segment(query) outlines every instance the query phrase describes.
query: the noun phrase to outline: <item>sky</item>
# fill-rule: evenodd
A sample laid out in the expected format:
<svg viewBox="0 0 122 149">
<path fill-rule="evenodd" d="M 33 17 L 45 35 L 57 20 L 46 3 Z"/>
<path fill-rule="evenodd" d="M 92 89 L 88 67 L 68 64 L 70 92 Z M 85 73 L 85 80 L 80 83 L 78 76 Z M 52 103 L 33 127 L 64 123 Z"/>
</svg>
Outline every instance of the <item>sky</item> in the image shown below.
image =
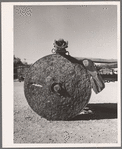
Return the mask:
<svg viewBox="0 0 122 149">
<path fill-rule="evenodd" d="M 47 5 L 43 6 L 37 5 L 39 6 L 15 6 L 14 9 L 14 55 L 20 58 L 23 62 L 23 60 L 29 63 L 33 63 L 39 59 L 47 55 L 52 54 L 51 51 L 53 47 L 54 39 L 59 40 L 57 39 L 62 38 L 67 41 L 69 45 L 66 51 L 69 51 L 70 55 L 76 57 L 96 58 L 117 59 L 117 5 L 59 5 L 49 6 Z"/>
</svg>

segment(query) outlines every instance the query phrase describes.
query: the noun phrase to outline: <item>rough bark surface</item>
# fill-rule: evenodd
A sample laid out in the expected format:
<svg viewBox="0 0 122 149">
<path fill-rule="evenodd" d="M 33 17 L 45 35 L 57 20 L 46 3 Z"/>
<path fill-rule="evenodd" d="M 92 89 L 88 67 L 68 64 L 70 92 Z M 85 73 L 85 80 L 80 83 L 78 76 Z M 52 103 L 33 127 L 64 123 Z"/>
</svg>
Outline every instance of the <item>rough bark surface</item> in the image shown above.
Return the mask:
<svg viewBox="0 0 122 149">
<path fill-rule="evenodd" d="M 30 106 L 36 113 L 45 118 L 49 120 L 67 120 L 75 116 L 80 113 L 82 109 L 86 106 L 89 101 L 91 94 L 91 85 L 89 80 L 89 76 L 83 66 L 79 64 L 75 63 L 73 63 L 60 55 L 56 55 L 52 54 L 54 55 L 49 55 L 40 59 L 31 66 L 26 76 L 24 84 L 24 88 L 25 96 Z M 61 84 L 62 90 L 60 94 L 56 93 L 53 89 L 53 85 L 55 85 L 55 83 Z"/>
</svg>

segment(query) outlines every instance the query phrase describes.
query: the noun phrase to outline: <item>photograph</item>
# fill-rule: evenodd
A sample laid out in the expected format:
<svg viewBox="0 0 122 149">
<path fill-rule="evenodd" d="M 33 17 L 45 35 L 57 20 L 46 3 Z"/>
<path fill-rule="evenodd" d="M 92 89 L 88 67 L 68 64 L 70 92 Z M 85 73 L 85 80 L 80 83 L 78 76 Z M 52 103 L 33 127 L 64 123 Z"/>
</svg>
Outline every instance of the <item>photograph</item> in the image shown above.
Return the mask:
<svg viewBox="0 0 122 149">
<path fill-rule="evenodd" d="M 120 50 L 120 2 L 111 1 L 97 2 L 74 2 L 22 2 L 2 3 L 2 67 L 3 65 L 2 71 L 3 75 L 2 80 L 2 84 L 3 88 L 2 93 L 2 101 L 3 147 L 121 147 L 121 119 L 120 72 L 121 59 Z"/>
</svg>

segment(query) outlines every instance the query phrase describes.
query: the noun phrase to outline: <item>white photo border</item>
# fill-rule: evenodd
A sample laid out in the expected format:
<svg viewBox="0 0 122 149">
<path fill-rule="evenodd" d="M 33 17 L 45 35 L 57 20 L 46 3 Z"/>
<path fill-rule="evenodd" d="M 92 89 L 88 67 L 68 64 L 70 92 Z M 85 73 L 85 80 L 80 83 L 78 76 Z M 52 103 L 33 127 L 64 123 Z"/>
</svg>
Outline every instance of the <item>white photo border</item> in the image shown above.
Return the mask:
<svg viewBox="0 0 122 149">
<path fill-rule="evenodd" d="M 2 143 L 3 147 L 9 147 L 15 148 L 20 147 L 18 148 L 29 147 L 79 147 L 120 147 L 121 145 L 121 85 L 120 64 L 120 14 L 120 2 L 118 1 L 100 1 L 95 2 L 89 1 L 91 2 L 2 2 L 1 5 L 2 19 L 1 17 L 2 28 L 1 33 L 2 31 Z M 13 57 L 14 53 L 13 46 L 14 41 L 13 38 L 13 31 L 14 29 L 13 24 L 14 20 L 13 15 L 14 6 L 17 5 L 45 5 L 116 5 L 117 7 L 117 42 L 118 62 L 118 89 L 119 87 L 118 94 L 118 115 L 118 143 L 104 143 L 95 144 L 97 143 L 91 144 L 93 143 L 87 144 L 37 144 L 14 144 L 13 141 L 13 132 L 14 132 L 13 128 L 13 124 L 14 116 L 13 118 L 14 113 L 13 108 L 14 110 L 13 103 L 13 90 L 14 92 L 13 83 Z"/>
</svg>

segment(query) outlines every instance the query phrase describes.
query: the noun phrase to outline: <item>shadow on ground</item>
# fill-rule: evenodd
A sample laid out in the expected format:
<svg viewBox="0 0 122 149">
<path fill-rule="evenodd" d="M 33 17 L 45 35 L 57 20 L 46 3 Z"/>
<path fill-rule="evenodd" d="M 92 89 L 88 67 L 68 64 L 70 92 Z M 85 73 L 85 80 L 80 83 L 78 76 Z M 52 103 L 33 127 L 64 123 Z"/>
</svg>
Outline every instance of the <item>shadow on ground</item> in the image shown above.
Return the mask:
<svg viewBox="0 0 122 149">
<path fill-rule="evenodd" d="M 93 120 L 108 119 L 116 119 L 117 117 L 117 104 L 115 103 L 105 103 L 103 104 L 88 104 L 86 108 L 78 115 L 70 120 L 70 121 L 75 120 Z"/>
</svg>

